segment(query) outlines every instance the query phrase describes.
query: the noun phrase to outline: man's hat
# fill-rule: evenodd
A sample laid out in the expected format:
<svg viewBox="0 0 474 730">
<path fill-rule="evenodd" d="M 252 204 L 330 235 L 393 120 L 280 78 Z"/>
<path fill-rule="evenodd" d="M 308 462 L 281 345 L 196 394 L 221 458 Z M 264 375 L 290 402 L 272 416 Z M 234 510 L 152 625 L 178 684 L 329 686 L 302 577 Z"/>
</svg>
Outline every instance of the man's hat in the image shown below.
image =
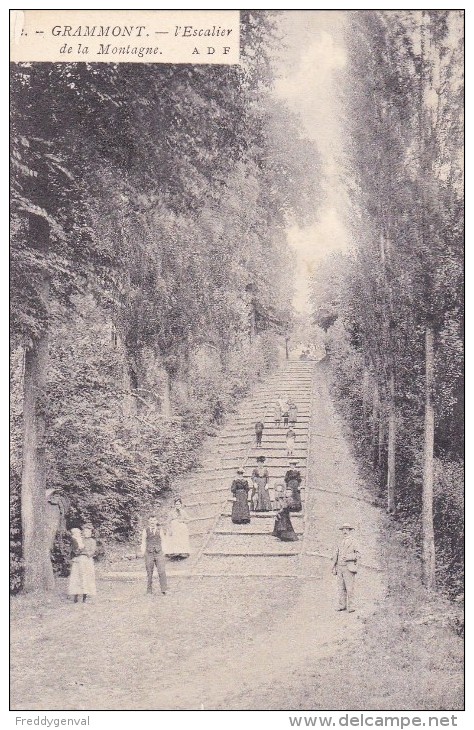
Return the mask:
<svg viewBox="0 0 474 730">
<path fill-rule="evenodd" d="M 237 474 L 242 475 L 244 474 L 244 469 L 240 467 L 238 468 L 237 469 Z"/>
<path fill-rule="evenodd" d="M 264 461 L 265 463 L 265 456 L 258 456 L 257 458 L 257 462 L 263 463 Z"/>
<path fill-rule="evenodd" d="M 297 464 L 297 460 L 295 459 L 293 459 L 289 461 L 289 465 L 294 466 L 298 465 Z"/>
<path fill-rule="evenodd" d="M 339 528 L 340 530 L 344 529 L 348 529 L 352 530 L 356 529 L 353 526 L 348 523 L 343 523 Z"/>
</svg>

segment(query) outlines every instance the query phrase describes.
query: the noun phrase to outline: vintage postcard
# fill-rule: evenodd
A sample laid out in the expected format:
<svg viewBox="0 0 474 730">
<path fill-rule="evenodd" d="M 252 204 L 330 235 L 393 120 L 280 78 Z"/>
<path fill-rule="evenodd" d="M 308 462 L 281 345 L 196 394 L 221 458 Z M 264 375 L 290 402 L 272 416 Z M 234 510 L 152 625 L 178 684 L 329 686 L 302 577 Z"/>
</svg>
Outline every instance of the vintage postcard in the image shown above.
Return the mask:
<svg viewBox="0 0 474 730">
<path fill-rule="evenodd" d="M 11 85 L 11 354 L 11 473 L 10 490 L 11 706 L 19 724 L 49 724 L 55 710 L 70 724 L 88 724 L 94 710 L 279 710 L 289 725 L 376 726 L 457 726 L 464 707 L 464 315 L 464 10 L 92 10 L 12 10 L 10 15 Z"/>
</svg>

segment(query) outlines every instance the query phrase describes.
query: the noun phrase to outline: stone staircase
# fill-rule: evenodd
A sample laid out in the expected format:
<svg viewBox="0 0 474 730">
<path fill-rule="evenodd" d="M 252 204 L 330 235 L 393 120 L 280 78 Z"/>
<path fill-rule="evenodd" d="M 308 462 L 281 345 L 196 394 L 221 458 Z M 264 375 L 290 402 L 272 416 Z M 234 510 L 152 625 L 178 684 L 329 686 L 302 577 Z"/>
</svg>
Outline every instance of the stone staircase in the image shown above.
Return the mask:
<svg viewBox="0 0 474 730">
<path fill-rule="evenodd" d="M 231 417 L 216 439 L 209 439 L 204 445 L 200 468 L 176 481 L 172 490 L 181 495 L 185 509 L 190 518 L 189 527 L 193 553 L 189 559 L 177 562 L 169 560 L 167 567 L 168 577 L 212 576 L 227 575 L 264 577 L 297 575 L 305 522 L 305 500 L 307 491 L 306 468 L 309 444 L 309 428 L 311 416 L 312 377 L 315 363 L 310 361 L 289 361 L 255 388 L 254 392 L 242 402 L 238 413 Z M 303 478 L 301 489 L 303 512 L 291 515 L 294 528 L 301 540 L 286 544 L 271 536 L 276 512 L 251 513 L 251 522 L 247 525 L 235 525 L 230 520 L 232 501 L 230 487 L 237 468 L 242 467 L 249 482 L 258 455 L 264 455 L 270 478 L 269 486 L 271 496 L 274 482 L 282 480 L 288 468 L 285 435 L 288 427 L 275 427 L 273 415 L 275 401 L 280 396 L 292 398 L 298 409 L 294 455 Z M 145 578 L 145 570 L 134 561 L 117 561 L 99 570 L 98 577 L 111 580 Z M 256 448 L 254 425 L 257 420 L 262 420 L 265 425 L 261 448 Z"/>
</svg>

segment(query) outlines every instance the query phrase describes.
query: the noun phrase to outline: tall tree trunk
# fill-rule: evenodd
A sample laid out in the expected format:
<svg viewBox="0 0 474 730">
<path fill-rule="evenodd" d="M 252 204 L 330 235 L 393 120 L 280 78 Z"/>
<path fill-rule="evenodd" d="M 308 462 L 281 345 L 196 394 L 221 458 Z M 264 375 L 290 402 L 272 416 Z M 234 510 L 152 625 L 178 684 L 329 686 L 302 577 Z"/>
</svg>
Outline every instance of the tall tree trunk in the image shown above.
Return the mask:
<svg viewBox="0 0 474 730">
<path fill-rule="evenodd" d="M 368 424 L 370 408 L 370 376 L 368 368 L 364 366 L 363 370 L 361 390 L 362 390 L 362 403 L 363 425 L 364 430 L 366 433 Z"/>
<path fill-rule="evenodd" d="M 50 546 L 47 540 L 45 519 L 46 507 L 46 471 L 45 438 L 44 397 L 48 359 L 48 338 L 46 333 L 33 348 L 27 350 L 25 354 L 23 423 L 23 455 L 21 501 L 22 533 L 22 544 L 24 567 L 24 580 L 23 587 L 25 591 L 53 590 L 55 583 L 50 554 Z"/>
<path fill-rule="evenodd" d="M 395 375 L 392 367 L 389 377 L 388 419 L 388 431 L 387 474 L 387 511 L 392 514 L 396 512 L 396 477 L 395 473 L 396 453 L 396 418 L 395 395 Z"/>
<path fill-rule="evenodd" d="M 423 477 L 422 502 L 423 577 L 425 586 L 430 590 L 434 590 L 436 585 L 436 577 L 435 573 L 436 565 L 433 514 L 433 483 L 434 465 L 433 458 L 434 448 L 435 416 L 433 402 L 434 365 L 434 337 L 432 325 L 427 325 L 425 332 L 425 399 L 424 432 Z"/>
<path fill-rule="evenodd" d="M 289 337 L 285 337 L 285 350 L 286 360 L 289 360 Z"/>
<path fill-rule="evenodd" d="M 31 347 L 26 350 L 24 364 L 23 439 L 21 501 L 22 537 L 22 547 L 24 570 L 23 590 L 28 591 L 46 591 L 54 588 L 55 584 L 46 525 L 46 429 L 45 406 L 49 353 L 48 325 L 46 324 L 42 334 Z M 29 234 L 36 249 L 46 257 L 48 253 L 49 243 L 49 225 L 45 219 L 40 216 L 31 216 L 29 223 Z M 46 317 L 49 311 L 49 281 L 45 273 L 39 287 L 38 292 Z"/>
<path fill-rule="evenodd" d="M 433 465 L 435 421 L 433 398 L 434 372 L 434 337 L 433 326 L 428 322 L 425 329 L 425 401 L 424 424 L 423 480 L 422 495 L 422 544 L 423 580 L 426 587 L 430 590 L 436 589 L 436 561 L 433 516 Z M 421 187 L 421 237 L 424 244 L 429 243 L 429 232 L 426 225 L 426 210 L 428 198 L 427 188 L 432 178 L 432 160 L 430 152 L 433 127 L 436 123 L 437 107 L 433 108 L 430 95 L 439 83 L 434 83 L 433 72 L 436 67 L 432 54 L 432 43 L 430 14 L 423 9 L 421 28 L 420 120 L 421 160 L 421 167 L 423 175 L 423 183 Z M 429 283 L 426 289 L 428 302 L 432 291 L 430 267 L 427 267 L 426 278 Z"/>
<path fill-rule="evenodd" d="M 374 381 L 374 386 L 372 400 L 372 461 L 375 469 L 380 463 L 380 429 L 382 424 L 379 389 L 378 384 Z"/>
<path fill-rule="evenodd" d="M 386 431 L 384 419 L 384 409 L 380 406 L 378 426 L 378 434 L 377 438 L 378 442 L 377 457 L 377 463 L 380 471 L 383 467 L 384 462 L 385 446 L 385 435 Z"/>
</svg>

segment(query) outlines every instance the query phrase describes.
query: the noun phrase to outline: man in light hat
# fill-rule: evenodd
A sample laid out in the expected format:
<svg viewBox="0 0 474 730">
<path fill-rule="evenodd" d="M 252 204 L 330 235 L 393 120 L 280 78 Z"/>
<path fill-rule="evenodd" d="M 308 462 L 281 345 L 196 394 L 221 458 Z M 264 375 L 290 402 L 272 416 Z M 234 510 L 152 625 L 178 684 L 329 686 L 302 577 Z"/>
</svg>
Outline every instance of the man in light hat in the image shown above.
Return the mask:
<svg viewBox="0 0 474 730">
<path fill-rule="evenodd" d="M 354 612 L 353 603 L 355 578 L 357 571 L 357 564 L 360 556 L 357 545 L 353 537 L 354 527 L 348 523 L 344 523 L 339 529 L 342 535 L 336 547 L 333 558 L 333 566 L 332 571 L 334 575 L 337 575 L 338 583 L 338 606 L 337 611 L 347 610 L 349 612 Z"/>
</svg>

